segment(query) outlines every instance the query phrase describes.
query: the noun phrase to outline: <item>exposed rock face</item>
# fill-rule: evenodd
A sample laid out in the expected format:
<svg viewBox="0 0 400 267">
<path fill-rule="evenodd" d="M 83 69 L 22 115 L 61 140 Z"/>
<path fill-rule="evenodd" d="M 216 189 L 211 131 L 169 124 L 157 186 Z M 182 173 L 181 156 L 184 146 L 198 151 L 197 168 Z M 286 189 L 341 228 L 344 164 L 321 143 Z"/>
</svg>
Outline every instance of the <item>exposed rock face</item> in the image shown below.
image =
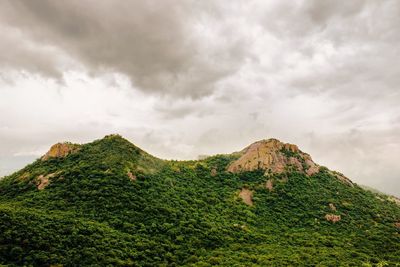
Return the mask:
<svg viewBox="0 0 400 267">
<path fill-rule="evenodd" d="M 58 143 L 54 145 L 53 145 L 50 149 L 42 158 L 42 160 L 46 160 L 50 158 L 57 158 L 64 157 L 71 153 L 75 152 L 79 149 L 79 145 L 68 143 Z"/>
<path fill-rule="evenodd" d="M 269 139 L 256 142 L 241 151 L 241 157 L 235 161 L 228 167 L 228 171 L 233 172 L 249 171 L 257 169 L 262 169 L 266 171 L 266 174 L 270 173 L 281 173 L 290 168 L 304 173 L 308 175 L 311 175 L 319 171 L 319 166 L 313 162 L 309 155 L 299 150 L 296 145 L 283 143 L 276 139 Z"/>
<path fill-rule="evenodd" d="M 326 214 L 325 217 L 326 220 L 335 223 L 341 220 L 341 216 L 339 215 L 330 214 Z"/>
<path fill-rule="evenodd" d="M 39 190 L 43 190 L 46 186 L 48 186 L 50 182 L 50 178 L 54 177 L 57 173 L 50 173 L 52 174 L 45 175 L 41 175 L 36 178 L 36 183 L 37 187 Z"/>
<path fill-rule="evenodd" d="M 253 204 L 253 199 L 252 201 L 253 194 L 254 193 L 250 190 L 246 188 L 242 188 L 242 189 L 239 194 L 239 197 L 241 197 L 244 203 L 250 206 L 254 205 Z"/>
</svg>

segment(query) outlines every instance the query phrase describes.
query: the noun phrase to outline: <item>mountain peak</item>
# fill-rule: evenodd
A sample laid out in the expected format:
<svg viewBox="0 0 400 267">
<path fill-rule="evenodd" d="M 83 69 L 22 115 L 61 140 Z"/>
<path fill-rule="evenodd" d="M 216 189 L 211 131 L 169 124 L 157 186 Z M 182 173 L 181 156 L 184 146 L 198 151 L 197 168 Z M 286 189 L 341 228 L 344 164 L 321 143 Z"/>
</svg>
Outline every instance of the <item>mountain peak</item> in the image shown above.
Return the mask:
<svg viewBox="0 0 400 267">
<path fill-rule="evenodd" d="M 125 149 L 129 148 L 133 148 L 142 152 L 144 152 L 141 148 L 137 146 L 133 143 L 119 134 L 110 134 L 103 137 L 104 138 L 95 141 L 92 143 L 105 144 L 116 146 L 121 146 L 121 148 L 125 148 Z"/>
<path fill-rule="evenodd" d="M 296 145 L 288 143 L 284 143 L 274 138 L 258 141 L 248 146 L 240 152 L 241 157 L 229 165 L 228 171 L 233 172 L 249 171 L 257 169 L 261 169 L 265 170 L 266 174 L 271 173 L 281 173 L 288 170 L 293 170 L 302 172 L 308 175 L 311 175 L 319 171 L 319 166 L 314 163 L 310 155 L 301 151 Z"/>
<path fill-rule="evenodd" d="M 119 134 L 110 134 L 105 136 L 104 135 L 103 139 L 112 139 L 119 140 L 123 140 L 127 141 L 126 139 Z"/>
<path fill-rule="evenodd" d="M 50 147 L 49 151 L 44 155 L 40 158 L 44 161 L 49 159 L 52 158 L 63 158 L 69 155 L 70 154 L 77 152 L 82 148 L 82 145 L 77 144 L 69 142 L 58 142 Z M 129 141 L 118 134 L 110 134 L 105 136 L 101 139 L 94 141 L 94 143 L 101 144 L 107 144 L 111 141 L 115 146 L 116 144 L 128 147 L 132 147 L 141 150 Z"/>
</svg>

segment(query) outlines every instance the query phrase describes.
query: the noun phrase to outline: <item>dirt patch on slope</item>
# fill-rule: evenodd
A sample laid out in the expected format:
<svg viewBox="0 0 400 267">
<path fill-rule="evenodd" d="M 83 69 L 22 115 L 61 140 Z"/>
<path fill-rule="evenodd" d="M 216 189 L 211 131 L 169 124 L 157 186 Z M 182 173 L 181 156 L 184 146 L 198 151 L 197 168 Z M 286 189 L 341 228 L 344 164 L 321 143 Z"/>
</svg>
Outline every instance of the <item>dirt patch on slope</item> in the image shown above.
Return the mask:
<svg viewBox="0 0 400 267">
<path fill-rule="evenodd" d="M 242 188 L 239 194 L 239 197 L 242 198 L 243 202 L 248 205 L 251 206 L 253 206 L 253 201 L 252 196 L 253 198 L 253 192 L 250 190 L 246 188 Z"/>
<path fill-rule="evenodd" d="M 265 185 L 266 189 L 268 189 L 270 191 L 274 190 L 273 189 L 273 180 L 272 179 L 268 179 Z"/>
<path fill-rule="evenodd" d="M 50 181 L 50 178 L 54 177 L 57 173 L 50 173 L 52 174 L 44 175 L 39 175 L 36 179 L 36 183 L 37 189 L 42 190 L 49 185 Z"/>
</svg>

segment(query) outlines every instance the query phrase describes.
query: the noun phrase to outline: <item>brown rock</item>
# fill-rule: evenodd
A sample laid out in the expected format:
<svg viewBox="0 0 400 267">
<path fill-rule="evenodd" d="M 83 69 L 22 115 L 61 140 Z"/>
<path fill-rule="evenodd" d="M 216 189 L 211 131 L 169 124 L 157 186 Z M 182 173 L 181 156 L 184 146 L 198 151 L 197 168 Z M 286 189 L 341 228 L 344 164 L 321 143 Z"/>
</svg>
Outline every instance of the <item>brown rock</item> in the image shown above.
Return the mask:
<svg viewBox="0 0 400 267">
<path fill-rule="evenodd" d="M 293 144 L 288 144 L 287 142 L 285 145 L 284 143 L 284 147 L 287 151 L 288 150 L 292 152 L 299 152 L 299 150 L 297 146 Z"/>
<path fill-rule="evenodd" d="M 330 214 L 326 214 L 325 217 L 326 220 L 335 223 L 341 220 L 341 216 L 339 215 Z"/>
<path fill-rule="evenodd" d="M 215 177 L 217 175 L 217 171 L 214 167 L 211 171 L 210 175 L 213 177 Z"/>
<path fill-rule="evenodd" d="M 242 188 L 239 194 L 239 197 L 242 198 L 243 202 L 248 205 L 251 206 L 253 206 L 253 202 L 252 198 L 253 196 L 253 192 L 250 190 L 246 188 Z"/>
<path fill-rule="evenodd" d="M 137 179 L 136 175 L 133 174 L 129 171 L 127 174 L 130 180 L 132 181 L 136 181 Z"/>
<path fill-rule="evenodd" d="M 336 211 L 337 210 L 334 204 L 333 203 L 329 203 L 329 207 L 332 211 Z"/>
<path fill-rule="evenodd" d="M 310 176 L 314 174 L 319 172 L 319 166 L 313 162 L 310 155 L 305 153 L 304 152 L 304 157 L 305 163 L 307 167 L 306 174 Z"/>
<path fill-rule="evenodd" d="M 313 162 L 309 155 L 300 151 L 296 145 L 283 143 L 276 139 L 269 139 L 256 142 L 252 144 L 239 153 L 242 155 L 235 161 L 228 166 L 228 171 L 233 172 L 249 171 L 257 169 L 262 169 L 266 171 L 266 174 L 270 173 L 284 173 L 288 168 L 311 175 L 319 171 L 319 166 Z M 293 155 L 288 154 L 286 151 L 293 153 Z"/>
<path fill-rule="evenodd" d="M 46 160 L 50 158 L 64 157 L 71 153 L 75 152 L 79 149 L 79 145 L 68 143 L 58 143 L 54 145 L 50 148 L 50 149 L 42 158 L 42 160 Z"/>
</svg>

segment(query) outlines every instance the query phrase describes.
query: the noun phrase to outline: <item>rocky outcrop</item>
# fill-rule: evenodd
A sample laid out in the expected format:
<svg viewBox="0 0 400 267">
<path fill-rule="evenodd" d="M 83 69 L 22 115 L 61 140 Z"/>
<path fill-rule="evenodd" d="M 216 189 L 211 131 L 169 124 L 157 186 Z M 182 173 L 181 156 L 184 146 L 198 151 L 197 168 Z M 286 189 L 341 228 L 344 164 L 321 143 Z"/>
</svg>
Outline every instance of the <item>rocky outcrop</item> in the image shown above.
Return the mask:
<svg viewBox="0 0 400 267">
<path fill-rule="evenodd" d="M 325 217 L 326 220 L 335 223 L 341 220 L 341 216 L 340 215 L 330 214 L 326 214 Z"/>
<path fill-rule="evenodd" d="M 237 153 L 241 156 L 228 166 L 227 170 L 234 173 L 259 169 L 265 170 L 265 175 L 283 173 L 287 171 L 298 171 L 310 176 L 324 169 L 331 175 L 344 184 L 354 187 L 353 182 L 341 173 L 335 171 L 331 171 L 324 167 L 320 167 L 318 164 L 314 163 L 310 155 L 301 151 L 296 145 L 281 142 L 276 139 L 269 139 L 256 142 Z"/>
<path fill-rule="evenodd" d="M 128 174 L 129 179 L 134 182 L 135 181 L 137 180 L 136 174 L 135 176 L 132 172 L 128 171 L 127 176 Z"/>
<path fill-rule="evenodd" d="M 240 152 L 241 157 L 229 165 L 228 171 L 233 172 L 249 171 L 257 169 L 264 169 L 266 174 L 271 173 L 282 173 L 289 169 L 302 172 L 310 176 L 311 175 L 319 171 L 319 166 L 312 161 L 311 156 L 299 150 L 298 146 L 291 144 L 283 143 L 276 139 L 269 139 L 256 142 L 246 148 Z"/>
<path fill-rule="evenodd" d="M 253 201 L 252 196 L 253 198 L 253 192 L 250 190 L 246 188 L 242 188 L 239 194 L 239 197 L 242 198 L 243 202 L 248 205 L 251 206 L 253 206 Z"/>
<path fill-rule="evenodd" d="M 80 145 L 69 143 L 58 143 L 54 145 L 50 148 L 50 150 L 40 159 L 44 160 L 48 160 L 50 158 L 59 158 L 64 157 L 79 150 Z"/>
</svg>

